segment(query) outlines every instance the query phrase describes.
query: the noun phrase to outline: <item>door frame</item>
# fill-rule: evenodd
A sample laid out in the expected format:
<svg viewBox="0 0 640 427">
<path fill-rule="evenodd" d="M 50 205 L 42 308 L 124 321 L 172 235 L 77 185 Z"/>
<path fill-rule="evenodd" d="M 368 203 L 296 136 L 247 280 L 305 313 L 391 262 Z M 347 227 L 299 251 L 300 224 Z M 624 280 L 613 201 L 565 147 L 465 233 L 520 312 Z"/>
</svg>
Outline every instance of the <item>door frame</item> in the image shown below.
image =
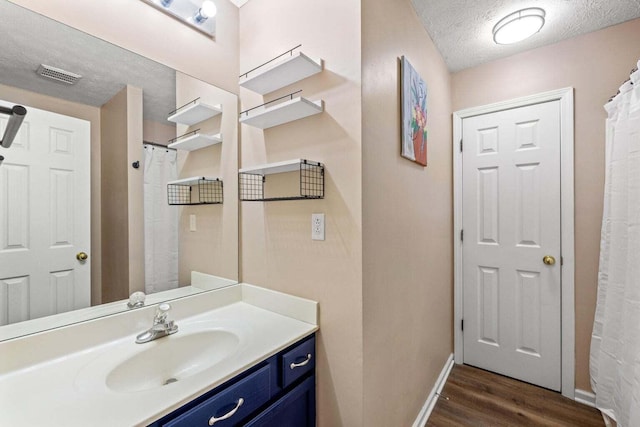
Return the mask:
<svg viewBox="0 0 640 427">
<path fill-rule="evenodd" d="M 574 247 L 574 110 L 573 87 L 565 88 L 457 111 L 453 113 L 453 139 L 452 144 L 453 158 L 454 210 L 454 232 L 453 237 L 454 261 L 454 359 L 456 364 L 463 364 L 463 336 L 461 326 L 463 315 L 463 274 L 461 233 L 462 227 L 462 153 L 460 149 L 463 119 L 485 114 L 552 101 L 560 102 L 561 206 L 561 381 L 561 394 L 571 399 L 575 399 L 575 309 L 574 282 L 575 270 Z"/>
</svg>

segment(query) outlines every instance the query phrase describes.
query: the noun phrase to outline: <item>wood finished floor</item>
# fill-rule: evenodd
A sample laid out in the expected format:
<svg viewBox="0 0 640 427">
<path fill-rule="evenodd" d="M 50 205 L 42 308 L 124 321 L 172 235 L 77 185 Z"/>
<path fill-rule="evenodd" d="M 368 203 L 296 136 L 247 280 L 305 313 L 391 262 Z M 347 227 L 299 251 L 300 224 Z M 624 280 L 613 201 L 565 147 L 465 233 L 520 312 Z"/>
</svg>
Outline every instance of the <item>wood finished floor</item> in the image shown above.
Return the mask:
<svg viewBox="0 0 640 427">
<path fill-rule="evenodd" d="M 558 393 L 466 365 L 455 365 L 426 426 L 439 427 L 470 426 L 474 427 L 531 426 L 558 426 L 603 427 L 604 423 L 600 414 L 596 409 L 574 402 Z"/>
</svg>

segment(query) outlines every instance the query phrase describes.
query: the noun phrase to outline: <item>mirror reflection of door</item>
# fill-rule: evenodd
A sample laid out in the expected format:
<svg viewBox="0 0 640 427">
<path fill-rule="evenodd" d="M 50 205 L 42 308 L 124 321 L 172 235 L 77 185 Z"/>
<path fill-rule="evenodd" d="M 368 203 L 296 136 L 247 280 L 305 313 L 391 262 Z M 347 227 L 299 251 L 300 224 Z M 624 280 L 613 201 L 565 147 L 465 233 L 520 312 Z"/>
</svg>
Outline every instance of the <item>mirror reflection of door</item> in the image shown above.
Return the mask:
<svg viewBox="0 0 640 427">
<path fill-rule="evenodd" d="M 27 115 L 11 147 L 2 150 L 5 160 L 0 166 L 0 325 L 18 322 L 90 306 L 90 260 L 81 261 L 79 253 L 90 253 L 90 172 L 90 122 L 26 106 Z M 9 119 L 0 115 L 0 135 Z M 9 106 L 14 105 L 0 100 L 0 105 Z"/>
</svg>

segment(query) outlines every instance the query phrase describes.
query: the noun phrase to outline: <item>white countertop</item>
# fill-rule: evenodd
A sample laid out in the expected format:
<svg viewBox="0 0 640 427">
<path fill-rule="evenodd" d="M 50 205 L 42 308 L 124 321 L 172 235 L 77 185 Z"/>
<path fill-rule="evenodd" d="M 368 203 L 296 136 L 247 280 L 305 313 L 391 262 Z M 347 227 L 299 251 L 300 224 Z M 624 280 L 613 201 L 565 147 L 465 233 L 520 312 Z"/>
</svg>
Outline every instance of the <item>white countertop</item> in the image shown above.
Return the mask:
<svg viewBox="0 0 640 427">
<path fill-rule="evenodd" d="M 175 320 L 180 329 L 176 334 L 145 344 L 134 344 L 135 336 L 150 326 L 155 308 L 150 307 L 78 324 L 0 343 L 0 424 L 14 427 L 43 425 L 71 427 L 76 426 L 122 426 L 147 425 L 238 374 L 317 330 L 317 303 L 245 284 L 240 284 L 171 302 L 170 318 Z M 163 340 L 179 339 L 181 332 L 185 334 L 204 323 L 236 332 L 242 338 L 233 355 L 197 374 L 171 384 L 145 391 L 129 392 L 116 392 L 107 387 L 103 379 L 112 367 L 135 354 L 149 349 Z"/>
</svg>

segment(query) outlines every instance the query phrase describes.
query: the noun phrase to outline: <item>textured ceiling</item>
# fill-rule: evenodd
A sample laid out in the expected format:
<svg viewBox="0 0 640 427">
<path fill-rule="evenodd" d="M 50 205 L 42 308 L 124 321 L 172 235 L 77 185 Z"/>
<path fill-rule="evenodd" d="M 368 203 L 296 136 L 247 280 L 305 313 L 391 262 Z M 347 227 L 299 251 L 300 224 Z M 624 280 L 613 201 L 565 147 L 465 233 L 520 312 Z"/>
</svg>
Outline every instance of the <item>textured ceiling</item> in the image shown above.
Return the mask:
<svg viewBox="0 0 640 427">
<path fill-rule="evenodd" d="M 143 109 L 145 118 L 169 125 L 175 125 L 166 121 L 167 114 L 175 108 L 175 71 L 165 66 L 18 6 L 5 0 L 0 0 L 0 83 L 87 105 L 101 106 L 128 84 L 141 88 L 143 92 Z M 41 63 L 79 74 L 83 77 L 73 86 L 42 78 L 35 73 Z"/>
<path fill-rule="evenodd" d="M 557 42 L 561 40 L 597 30 L 640 17 L 640 0 L 442 0 L 411 0 L 418 15 L 444 59 L 450 71 L 454 72 L 523 51 Z M 493 42 L 492 29 L 501 18 L 515 11 L 527 7 L 540 7 L 546 11 L 545 25 L 539 33 L 528 39 L 512 45 L 498 45 Z"/>
</svg>

